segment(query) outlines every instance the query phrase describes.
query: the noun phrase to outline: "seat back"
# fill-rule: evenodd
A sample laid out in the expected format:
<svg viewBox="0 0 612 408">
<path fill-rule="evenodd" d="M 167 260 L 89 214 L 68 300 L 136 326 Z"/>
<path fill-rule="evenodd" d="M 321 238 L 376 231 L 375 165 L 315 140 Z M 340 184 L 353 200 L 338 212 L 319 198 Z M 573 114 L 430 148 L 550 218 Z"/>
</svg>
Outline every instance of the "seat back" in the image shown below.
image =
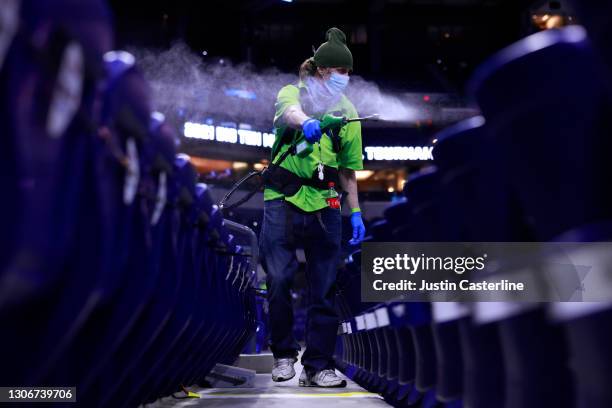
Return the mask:
<svg viewBox="0 0 612 408">
<path fill-rule="evenodd" d="M 609 98 L 591 45 L 582 27 L 573 26 L 560 30 L 551 30 L 535 34 L 505 49 L 480 68 L 471 83 L 471 92 L 487 120 L 486 135 L 497 148 L 501 167 L 512 170 L 507 173 L 511 189 L 516 191 L 519 204 L 524 214 L 530 221 L 536 240 L 549 240 L 566 230 L 612 216 L 612 193 L 606 188 L 612 181 L 608 156 L 612 143 L 606 135 L 611 131 Z"/>
</svg>

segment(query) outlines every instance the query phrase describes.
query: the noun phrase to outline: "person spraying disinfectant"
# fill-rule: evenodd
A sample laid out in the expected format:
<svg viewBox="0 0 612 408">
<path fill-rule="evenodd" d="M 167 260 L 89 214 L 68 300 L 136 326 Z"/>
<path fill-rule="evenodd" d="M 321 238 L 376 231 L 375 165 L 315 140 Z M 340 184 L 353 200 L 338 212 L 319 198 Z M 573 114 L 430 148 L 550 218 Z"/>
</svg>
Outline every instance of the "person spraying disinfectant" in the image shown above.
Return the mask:
<svg viewBox="0 0 612 408">
<path fill-rule="evenodd" d="M 280 164 L 265 178 L 264 203 L 264 219 L 260 237 L 262 258 L 267 277 L 270 325 L 270 347 L 274 356 L 273 381 L 287 381 L 296 375 L 294 367 L 300 347 L 293 336 L 293 314 L 290 290 L 298 265 L 295 252 L 298 245 L 303 247 L 307 263 L 308 309 L 306 328 L 306 349 L 302 356 L 303 371 L 299 379 L 299 386 L 332 387 L 345 387 L 347 382 L 336 375 L 332 356 L 335 347 L 338 319 L 334 307 L 334 286 L 341 248 L 341 214 L 338 191 L 345 190 L 351 211 L 352 237 L 350 244 L 357 245 L 364 239 L 365 229 L 359 206 L 355 171 L 363 168 L 362 155 L 361 125 L 359 121 L 350 122 L 345 118 L 357 118 L 357 113 L 353 105 L 343 93 L 348 84 L 353 65 L 352 55 L 346 44 L 346 35 L 335 27 L 327 31 L 326 40 L 300 68 L 300 80 L 298 84 L 285 86 L 278 93 L 274 123 L 277 130 L 272 152 L 272 167 L 277 160 Z M 287 149 L 293 149 L 295 154 L 287 155 Z"/>
</svg>

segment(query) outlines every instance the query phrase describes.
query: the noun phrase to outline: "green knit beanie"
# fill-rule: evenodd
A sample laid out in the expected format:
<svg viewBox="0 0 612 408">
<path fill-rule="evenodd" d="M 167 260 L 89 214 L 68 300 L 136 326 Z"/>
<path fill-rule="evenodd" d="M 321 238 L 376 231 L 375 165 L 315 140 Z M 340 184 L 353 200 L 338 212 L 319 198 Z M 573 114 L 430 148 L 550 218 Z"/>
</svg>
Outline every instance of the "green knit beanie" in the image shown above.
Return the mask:
<svg viewBox="0 0 612 408">
<path fill-rule="evenodd" d="M 316 51 L 314 55 L 315 64 L 319 67 L 342 67 L 352 70 L 353 66 L 353 58 L 351 53 L 346 44 L 346 36 L 340 29 L 333 27 L 328 30 L 326 34 L 326 42 L 321 45 Z"/>
</svg>

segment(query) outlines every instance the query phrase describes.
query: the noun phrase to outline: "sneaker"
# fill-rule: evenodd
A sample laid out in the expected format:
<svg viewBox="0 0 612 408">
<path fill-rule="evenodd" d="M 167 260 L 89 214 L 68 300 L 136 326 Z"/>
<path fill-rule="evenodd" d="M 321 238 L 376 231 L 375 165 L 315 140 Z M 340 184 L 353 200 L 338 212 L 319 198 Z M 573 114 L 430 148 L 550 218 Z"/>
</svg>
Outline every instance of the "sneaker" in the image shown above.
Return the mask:
<svg viewBox="0 0 612 408">
<path fill-rule="evenodd" d="M 325 369 L 318 372 L 311 376 L 308 375 L 305 369 L 301 373 L 299 380 L 299 386 L 306 387 L 316 387 L 335 388 L 339 388 L 346 387 L 347 382 L 339 377 L 337 375 L 333 369 Z"/>
<path fill-rule="evenodd" d="M 274 358 L 274 365 L 272 371 L 272 381 L 279 382 L 286 381 L 292 379 L 295 375 L 294 363 L 298 360 L 294 358 Z"/>
</svg>

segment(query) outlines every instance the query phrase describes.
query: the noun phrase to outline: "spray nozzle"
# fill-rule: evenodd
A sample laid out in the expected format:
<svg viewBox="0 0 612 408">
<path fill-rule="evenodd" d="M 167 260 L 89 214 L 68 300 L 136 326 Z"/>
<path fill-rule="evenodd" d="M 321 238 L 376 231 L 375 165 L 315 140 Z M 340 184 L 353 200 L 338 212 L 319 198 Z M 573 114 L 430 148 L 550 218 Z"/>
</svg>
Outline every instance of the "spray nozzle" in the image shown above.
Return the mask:
<svg viewBox="0 0 612 408">
<path fill-rule="evenodd" d="M 346 123 L 355 122 L 360 121 L 358 122 L 369 121 L 376 121 L 380 120 L 380 115 L 378 114 L 374 114 L 364 117 L 360 117 L 356 118 L 346 119 Z"/>
</svg>

